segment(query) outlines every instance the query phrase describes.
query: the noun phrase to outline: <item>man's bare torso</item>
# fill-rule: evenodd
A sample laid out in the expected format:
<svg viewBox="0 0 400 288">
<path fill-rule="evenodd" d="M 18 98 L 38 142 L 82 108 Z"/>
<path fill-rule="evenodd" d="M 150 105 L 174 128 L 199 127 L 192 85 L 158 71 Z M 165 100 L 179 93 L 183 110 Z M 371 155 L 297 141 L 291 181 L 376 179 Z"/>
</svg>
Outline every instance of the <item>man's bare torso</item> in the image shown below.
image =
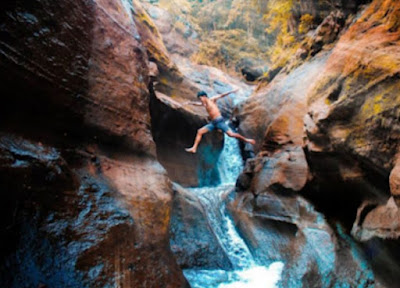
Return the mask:
<svg viewBox="0 0 400 288">
<path fill-rule="evenodd" d="M 213 120 L 221 116 L 220 110 L 219 109 L 215 101 L 208 99 L 206 100 L 206 104 L 204 105 L 211 119 L 212 120 Z"/>
</svg>

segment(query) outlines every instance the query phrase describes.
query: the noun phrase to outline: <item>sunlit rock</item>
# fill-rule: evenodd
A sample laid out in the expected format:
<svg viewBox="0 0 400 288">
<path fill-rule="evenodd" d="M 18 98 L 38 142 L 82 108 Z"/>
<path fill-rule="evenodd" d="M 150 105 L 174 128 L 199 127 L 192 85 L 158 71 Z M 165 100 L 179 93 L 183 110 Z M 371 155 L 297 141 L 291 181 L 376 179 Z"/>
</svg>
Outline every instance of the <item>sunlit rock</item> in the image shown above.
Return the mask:
<svg viewBox="0 0 400 288">
<path fill-rule="evenodd" d="M 385 239 L 398 239 L 400 236 L 400 211 L 392 196 L 385 205 L 380 205 L 369 203 L 364 203 L 360 208 L 357 214 L 357 219 L 353 227 L 352 234 L 361 241 L 367 241 L 374 237 L 377 237 Z"/>
<path fill-rule="evenodd" d="M 391 193 L 397 206 L 400 207 L 400 160 L 396 160 L 395 165 L 390 174 L 389 180 Z"/>
<path fill-rule="evenodd" d="M 349 230 L 353 226 L 353 234 L 366 241 L 374 237 L 383 239 L 379 247 L 385 247 L 386 239 L 398 239 L 397 228 L 396 196 L 398 171 L 396 156 L 398 152 L 400 131 L 398 121 L 400 97 L 398 76 L 399 70 L 399 28 L 398 21 L 400 13 L 399 2 L 375 0 L 365 9 L 357 21 L 341 36 L 308 96 L 310 105 L 306 127 L 309 140 L 310 160 L 316 168 L 313 172 L 316 183 L 328 182 L 334 179 L 337 184 L 335 189 L 330 189 L 331 184 L 321 186 L 330 196 L 325 199 L 318 197 L 316 189 L 311 194 L 326 210 L 336 218 L 345 219 L 340 215 L 346 215 Z M 326 207 L 333 205 L 330 199 L 337 199 L 338 203 L 346 203 L 340 212 Z M 388 279 L 397 279 L 396 265 L 390 265 L 393 269 Z M 386 262 L 394 261 L 389 252 Z M 389 243 L 394 255 L 397 253 L 395 248 Z M 382 279 L 388 276 L 384 273 Z M 361 203 L 372 203 L 367 205 Z"/>
</svg>

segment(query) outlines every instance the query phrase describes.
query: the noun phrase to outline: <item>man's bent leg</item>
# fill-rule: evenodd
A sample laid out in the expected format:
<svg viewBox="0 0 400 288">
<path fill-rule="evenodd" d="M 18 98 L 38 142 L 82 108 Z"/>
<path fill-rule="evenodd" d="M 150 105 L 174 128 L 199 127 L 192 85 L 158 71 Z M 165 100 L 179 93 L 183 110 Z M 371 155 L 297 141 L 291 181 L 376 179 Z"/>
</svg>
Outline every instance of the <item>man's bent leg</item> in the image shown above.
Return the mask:
<svg viewBox="0 0 400 288">
<path fill-rule="evenodd" d="M 197 133 L 194 144 L 193 145 L 191 148 L 187 148 L 185 149 L 186 151 L 191 153 L 195 153 L 197 152 L 197 148 L 202 138 L 202 136 L 210 131 L 208 127 L 207 129 L 207 125 L 198 130 Z"/>
<path fill-rule="evenodd" d="M 225 133 L 230 137 L 233 137 L 243 141 L 247 143 L 249 143 L 253 145 L 256 143 L 254 139 L 246 138 L 238 133 L 233 132 L 230 130 Z"/>
</svg>

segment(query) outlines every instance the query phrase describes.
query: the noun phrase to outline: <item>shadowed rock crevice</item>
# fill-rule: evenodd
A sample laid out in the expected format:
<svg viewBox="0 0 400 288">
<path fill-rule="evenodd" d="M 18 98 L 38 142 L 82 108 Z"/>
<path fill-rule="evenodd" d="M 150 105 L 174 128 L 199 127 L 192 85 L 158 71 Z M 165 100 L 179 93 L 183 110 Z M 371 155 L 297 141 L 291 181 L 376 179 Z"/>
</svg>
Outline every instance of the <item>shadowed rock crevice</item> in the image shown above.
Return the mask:
<svg viewBox="0 0 400 288">
<path fill-rule="evenodd" d="M 366 256 L 368 260 L 372 265 L 374 271 L 379 279 L 385 287 L 393 288 L 397 287 L 400 280 L 400 266 L 398 262 L 400 255 L 400 245 L 398 240 L 384 239 L 376 238 L 372 238 L 362 244 L 363 249 Z"/>
<path fill-rule="evenodd" d="M 215 131 L 204 135 L 196 154 L 186 152 L 185 149 L 192 146 L 198 129 L 207 123 L 207 118 L 202 115 L 197 114 L 180 107 L 179 104 L 158 92 L 151 91 L 150 108 L 152 133 L 157 149 L 157 157 L 160 162 L 166 169 L 170 178 L 174 181 L 182 185 L 195 187 L 200 186 L 210 186 L 220 184 L 220 176 L 216 165 L 223 146 L 223 133 Z M 156 92 L 160 94 L 157 98 Z"/>
<path fill-rule="evenodd" d="M 319 153 L 307 152 L 307 159 L 310 164 L 310 169 L 313 176 L 302 191 L 302 195 L 312 201 L 318 210 L 324 213 L 328 219 L 332 224 L 338 221 L 349 231 L 350 231 L 356 219 L 358 209 L 365 200 L 374 203 L 385 203 L 389 197 L 388 190 L 388 178 L 374 170 L 372 166 L 368 167 L 365 163 L 360 164 L 357 159 L 352 157 L 348 154 L 326 153 Z"/>
</svg>

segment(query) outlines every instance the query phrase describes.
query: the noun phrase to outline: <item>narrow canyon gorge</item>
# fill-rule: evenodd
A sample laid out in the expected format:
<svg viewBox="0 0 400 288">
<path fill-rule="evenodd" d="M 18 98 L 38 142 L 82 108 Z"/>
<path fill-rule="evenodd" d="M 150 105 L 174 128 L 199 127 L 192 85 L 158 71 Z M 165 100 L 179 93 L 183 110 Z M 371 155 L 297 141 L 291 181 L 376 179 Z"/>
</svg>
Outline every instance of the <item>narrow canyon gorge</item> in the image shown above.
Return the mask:
<svg viewBox="0 0 400 288">
<path fill-rule="evenodd" d="M 0 286 L 10 288 L 128 287 L 143 288 L 398 288 L 400 280 L 400 2 L 393 0 L 98 0 L 5 0 L 0 11 L 0 71 L 4 101 L 0 107 L 0 145 L 1 237 Z M 217 129 L 204 135 L 197 152 L 193 154 L 184 150 L 192 145 L 198 130 L 210 121 L 205 108 L 191 104 L 200 90 L 215 96 L 232 90 L 236 92 L 217 101 L 218 107 L 231 130 L 256 140 L 255 146 L 229 137 Z"/>
</svg>

